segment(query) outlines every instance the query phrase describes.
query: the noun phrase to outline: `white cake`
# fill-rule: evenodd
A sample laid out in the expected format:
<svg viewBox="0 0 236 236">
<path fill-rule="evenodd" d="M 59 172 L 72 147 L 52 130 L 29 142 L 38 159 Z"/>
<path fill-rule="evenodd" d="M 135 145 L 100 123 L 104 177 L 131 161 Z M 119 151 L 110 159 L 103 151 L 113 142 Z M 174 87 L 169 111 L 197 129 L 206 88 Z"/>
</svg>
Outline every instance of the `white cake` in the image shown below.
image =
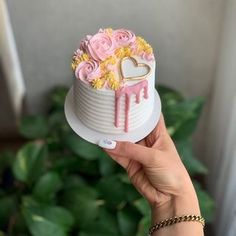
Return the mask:
<svg viewBox="0 0 236 236">
<path fill-rule="evenodd" d="M 114 30 L 110 29 L 100 29 L 98 33 L 92 36 L 88 36 L 80 42 L 80 47 L 74 54 L 72 64 L 72 68 L 75 73 L 75 78 L 73 87 L 74 107 L 75 114 L 84 125 L 89 128 L 102 133 L 113 134 L 122 134 L 134 131 L 145 123 L 150 117 L 152 113 L 154 104 L 155 68 L 155 61 L 151 47 L 145 40 L 140 37 L 135 36 L 133 32 L 123 29 Z"/>
</svg>

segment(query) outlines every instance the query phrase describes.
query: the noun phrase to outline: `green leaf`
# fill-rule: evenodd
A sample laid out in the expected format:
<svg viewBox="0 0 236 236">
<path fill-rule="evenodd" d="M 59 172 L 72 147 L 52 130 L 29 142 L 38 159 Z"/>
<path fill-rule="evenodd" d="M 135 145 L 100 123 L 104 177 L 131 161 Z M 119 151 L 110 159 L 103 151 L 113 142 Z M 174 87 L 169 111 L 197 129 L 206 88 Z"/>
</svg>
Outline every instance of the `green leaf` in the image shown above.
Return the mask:
<svg viewBox="0 0 236 236">
<path fill-rule="evenodd" d="M 125 199 L 131 203 L 132 203 L 138 199 L 139 199 L 141 195 L 140 194 L 135 188 L 132 184 L 125 184 L 124 187 L 125 195 Z"/>
<path fill-rule="evenodd" d="M 9 197 L 9 195 L 0 198 L 0 228 L 5 228 L 8 224 L 8 222 L 11 216 L 15 212 L 17 208 L 17 204 L 16 197 L 11 195 Z"/>
<path fill-rule="evenodd" d="M 202 216 L 204 217 L 207 223 L 211 223 L 212 222 L 214 218 L 215 208 L 215 203 L 213 199 L 207 192 L 203 190 L 199 183 L 198 184 L 195 180 L 193 183 L 197 194 L 200 206 Z"/>
<path fill-rule="evenodd" d="M 176 146 L 180 156 L 184 164 L 190 175 L 191 176 L 193 176 L 197 174 L 201 174 L 206 175 L 208 172 L 207 168 L 197 159 L 194 156 L 192 148 L 192 143 L 189 141 L 191 140 L 181 140 L 176 143 Z"/>
<path fill-rule="evenodd" d="M 0 176 L 4 171 L 5 169 L 11 166 L 15 157 L 15 156 L 14 152 L 13 152 L 9 150 L 5 150 L 7 151 L 2 151 L 4 152 L 0 153 Z"/>
<path fill-rule="evenodd" d="M 75 134 L 73 133 L 74 134 L 70 134 L 65 137 L 64 140 L 66 147 L 70 150 L 75 154 L 79 156 L 84 159 L 89 160 L 94 160 L 98 159 L 99 156 L 102 155 L 102 152 L 100 148 L 96 145 L 89 143 L 86 141 L 80 138 Z"/>
<path fill-rule="evenodd" d="M 41 205 L 31 199 L 27 197 L 22 200 L 24 201 L 23 202 L 22 211 L 25 219 L 30 231 L 33 236 L 56 236 L 54 235 L 60 236 L 64 236 L 68 235 L 66 234 L 71 228 L 74 222 L 74 221 L 73 217 L 69 211 L 64 208 L 60 207 L 53 206 Z"/>
<path fill-rule="evenodd" d="M 43 172 L 44 170 L 44 165 L 45 159 L 47 155 L 47 146 L 42 143 L 34 142 L 36 143 L 29 143 L 23 146 L 18 152 L 15 161 L 13 165 L 13 171 L 16 178 L 17 179 L 21 181 L 29 183 L 29 184 L 36 180 Z"/>
<path fill-rule="evenodd" d="M 104 231 L 100 232 L 87 232 L 83 231 L 79 233 L 79 236 L 105 236 L 103 235 L 110 236 L 116 236 L 112 233 L 105 232 L 104 234 Z M 118 236 L 119 236 L 119 234 L 115 235 Z"/>
<path fill-rule="evenodd" d="M 129 177 L 125 171 L 120 172 L 122 173 L 117 174 L 117 175 L 121 182 L 127 184 L 131 184 L 131 182 L 129 178 Z"/>
<path fill-rule="evenodd" d="M 50 129 L 50 137 L 51 136 L 52 136 L 51 134 L 55 134 L 59 136 L 60 139 L 62 134 L 63 135 L 65 133 L 73 133 L 73 132 L 68 124 L 68 122 L 66 120 L 64 110 L 57 110 L 52 112 L 51 112 L 48 117 L 48 121 Z"/>
<path fill-rule="evenodd" d="M 77 188 L 82 187 L 80 186 L 85 186 L 86 184 L 85 180 L 80 176 L 76 175 L 66 175 L 64 178 L 64 189 Z"/>
<path fill-rule="evenodd" d="M 99 169 L 102 176 L 109 176 L 113 174 L 114 174 L 115 170 L 116 164 L 105 152 L 102 153 L 104 154 L 100 156 L 99 161 Z"/>
<path fill-rule="evenodd" d="M 12 235 L 16 235 L 23 236 L 30 235 L 25 233 L 27 232 L 28 234 L 28 228 L 26 224 L 26 222 L 23 216 L 21 210 L 19 213 L 19 210 L 15 213 L 14 218 L 15 222 L 14 227 L 12 230 Z"/>
<path fill-rule="evenodd" d="M 137 225 L 140 218 L 140 217 L 137 211 L 130 207 L 126 206 L 121 210 L 117 212 L 117 217 L 119 228 L 123 236 L 127 236 L 134 235 L 137 230 Z"/>
<path fill-rule="evenodd" d="M 46 136 L 48 132 L 48 126 L 46 118 L 38 115 L 39 116 L 26 116 L 21 119 L 19 127 L 19 130 L 22 136 L 29 139 L 33 139 L 42 138 Z"/>
<path fill-rule="evenodd" d="M 87 227 L 80 232 L 79 235 L 80 236 L 120 236 L 120 233 L 118 229 L 118 225 L 116 219 L 115 214 L 114 214 L 106 209 L 105 207 L 101 207 L 99 213 L 98 217 L 95 221 L 89 222 L 88 223 Z"/>
<path fill-rule="evenodd" d="M 64 111 L 55 111 L 51 113 L 50 113 L 48 117 L 48 121 L 50 129 L 55 129 L 59 130 L 61 127 L 61 126 L 65 124 L 66 122 Z"/>
<path fill-rule="evenodd" d="M 58 173 L 52 171 L 43 175 L 38 181 L 34 187 L 33 192 L 34 197 L 40 201 L 43 202 L 51 202 L 54 198 L 56 193 L 61 189 L 63 184 L 61 179 Z"/>
<path fill-rule="evenodd" d="M 79 156 L 73 155 L 66 156 L 68 155 L 61 157 L 62 158 L 58 157 L 58 159 L 54 161 L 53 166 L 53 170 L 54 170 L 60 173 L 78 173 L 78 172 L 85 176 L 98 176 L 99 174 L 98 162 L 96 161 L 92 161 L 80 158 Z"/>
<path fill-rule="evenodd" d="M 180 102 L 182 102 L 184 101 L 184 97 L 177 91 L 168 87 L 161 85 L 160 84 L 157 88 L 157 90 L 160 96 L 162 102 L 163 108 L 164 110 L 166 106 L 174 105 Z"/>
<path fill-rule="evenodd" d="M 144 216 L 149 216 L 149 217 L 151 216 L 151 212 L 150 207 L 148 203 L 144 198 L 141 198 L 139 199 L 135 201 L 134 200 L 134 205 L 140 213 Z"/>
<path fill-rule="evenodd" d="M 73 214 L 75 218 L 76 222 L 76 223 L 79 227 L 84 228 L 98 216 L 99 212 L 99 206 L 104 203 L 97 199 L 98 194 L 97 193 L 93 188 L 85 185 L 77 188 L 66 189 L 63 195 L 62 200 L 62 204 L 66 206 Z"/>
<path fill-rule="evenodd" d="M 50 101 L 51 109 L 54 110 L 64 110 L 64 104 L 66 96 L 67 92 L 68 94 L 69 89 L 68 87 L 62 86 L 58 86 L 54 88 L 51 92 L 50 97 Z"/>
<path fill-rule="evenodd" d="M 151 217 L 149 216 L 144 216 L 140 221 L 138 225 L 138 230 L 136 236 L 140 236 L 147 235 L 148 233 L 149 228 L 151 225 Z"/>
<path fill-rule="evenodd" d="M 174 140 L 179 140 L 187 138 L 192 134 L 195 129 L 197 125 L 198 120 L 200 116 L 202 108 L 204 103 L 204 99 L 200 97 L 197 98 L 189 100 L 188 100 L 172 106 L 169 106 L 166 110 L 165 117 L 168 128 L 170 127 L 172 130 L 172 134 L 171 134 Z"/>
<path fill-rule="evenodd" d="M 98 189 L 108 205 L 112 208 L 116 208 L 119 204 L 125 201 L 125 191 L 124 184 L 121 182 L 119 177 L 117 176 L 112 176 L 108 177 L 105 177 L 99 180 L 98 185 L 97 184 Z"/>
<path fill-rule="evenodd" d="M 52 169 L 60 173 L 66 173 L 71 172 L 78 171 L 78 166 L 80 163 L 80 162 L 76 156 L 69 156 L 65 155 L 62 157 L 59 156 L 58 159 L 55 159 L 53 164 Z"/>
</svg>

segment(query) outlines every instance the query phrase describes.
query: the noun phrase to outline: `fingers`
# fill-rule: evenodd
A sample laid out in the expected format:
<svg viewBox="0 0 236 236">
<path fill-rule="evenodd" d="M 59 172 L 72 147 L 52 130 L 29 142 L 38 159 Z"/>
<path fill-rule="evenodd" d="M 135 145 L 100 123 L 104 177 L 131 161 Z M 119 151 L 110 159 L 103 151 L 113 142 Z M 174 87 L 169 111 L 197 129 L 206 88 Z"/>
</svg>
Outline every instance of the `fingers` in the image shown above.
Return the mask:
<svg viewBox="0 0 236 236">
<path fill-rule="evenodd" d="M 163 150 L 164 145 L 165 147 L 169 145 L 166 144 L 170 142 L 170 138 L 167 130 L 165 124 L 164 118 L 162 114 L 161 114 L 160 118 L 158 122 L 158 123 L 153 131 L 145 138 L 146 144 L 148 147 L 152 147 L 161 150 Z"/>
<path fill-rule="evenodd" d="M 161 133 L 166 133 L 167 131 L 164 118 L 163 114 L 161 112 L 161 114 L 158 124 L 158 128 Z"/>
<path fill-rule="evenodd" d="M 114 154 L 112 154 L 106 151 L 106 149 L 104 149 L 111 158 L 121 166 L 125 169 L 127 169 L 128 165 L 129 165 L 130 159 L 128 158 L 118 156 Z"/>
<path fill-rule="evenodd" d="M 143 139 L 138 142 L 136 143 L 143 146 L 147 146 L 146 145 L 145 139 Z"/>
<path fill-rule="evenodd" d="M 145 166 L 151 166 L 158 157 L 160 154 L 161 156 L 161 151 L 145 147 L 138 144 L 136 144 L 129 142 L 116 142 L 116 147 L 113 149 L 106 149 L 107 153 L 111 155 L 120 156 L 125 158 L 125 157 L 138 162 Z"/>
<path fill-rule="evenodd" d="M 157 124 L 153 131 L 152 130 L 151 134 L 156 133 L 167 133 L 167 131 L 165 123 L 163 114 L 161 112 L 161 115 Z"/>
</svg>

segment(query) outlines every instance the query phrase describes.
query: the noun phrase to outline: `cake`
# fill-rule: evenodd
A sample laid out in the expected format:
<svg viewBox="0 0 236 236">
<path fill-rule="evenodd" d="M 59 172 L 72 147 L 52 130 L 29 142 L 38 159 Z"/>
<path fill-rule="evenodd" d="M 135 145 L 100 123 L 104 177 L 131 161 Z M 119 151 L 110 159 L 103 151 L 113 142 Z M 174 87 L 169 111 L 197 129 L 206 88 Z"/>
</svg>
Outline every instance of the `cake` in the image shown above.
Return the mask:
<svg viewBox="0 0 236 236">
<path fill-rule="evenodd" d="M 141 37 L 135 35 L 131 30 L 121 29 L 114 30 L 110 28 L 100 29 L 95 35 L 87 35 L 80 43 L 79 47 L 74 53 L 71 64 L 75 77 L 73 87 L 73 106 L 75 114 L 80 121 L 88 128 L 101 133 L 108 134 L 123 134 L 133 132 L 145 124 L 149 119 L 152 114 L 154 105 L 155 79 L 155 60 L 152 47 Z"/>
</svg>

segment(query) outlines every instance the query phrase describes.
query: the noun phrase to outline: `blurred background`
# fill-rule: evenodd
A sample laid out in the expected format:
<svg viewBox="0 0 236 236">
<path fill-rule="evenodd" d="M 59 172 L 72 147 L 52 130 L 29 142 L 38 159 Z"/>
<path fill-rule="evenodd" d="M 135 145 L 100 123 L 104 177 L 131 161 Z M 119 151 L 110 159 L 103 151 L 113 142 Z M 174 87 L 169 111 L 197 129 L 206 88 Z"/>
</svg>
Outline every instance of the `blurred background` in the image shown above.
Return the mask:
<svg viewBox="0 0 236 236">
<path fill-rule="evenodd" d="M 209 171 L 202 181 L 208 192 L 214 199 L 216 207 L 211 225 L 211 235 L 222 236 L 231 236 L 236 235 L 236 141 L 236 30 L 235 26 L 236 18 L 236 0 L 151 0 L 147 1 L 131 0 L 118 0 L 114 1 L 102 0 L 72 0 L 68 1 L 52 0 L 45 1 L 25 0 L 0 0 L 0 104 L 1 108 L 0 117 L 0 151 L 7 147 L 16 150 L 25 140 L 21 138 L 18 129 L 19 118 L 25 114 L 45 114 L 48 105 L 47 94 L 54 87 L 60 85 L 70 86 L 73 80 L 70 63 L 74 49 L 78 47 L 80 40 L 87 34 L 94 34 L 100 28 L 111 27 L 132 29 L 137 35 L 141 35 L 153 46 L 157 61 L 157 83 L 176 90 L 187 99 L 198 97 L 204 97 L 205 101 L 196 129 L 193 135 L 193 151 L 198 160 L 202 162 Z"/>
</svg>

